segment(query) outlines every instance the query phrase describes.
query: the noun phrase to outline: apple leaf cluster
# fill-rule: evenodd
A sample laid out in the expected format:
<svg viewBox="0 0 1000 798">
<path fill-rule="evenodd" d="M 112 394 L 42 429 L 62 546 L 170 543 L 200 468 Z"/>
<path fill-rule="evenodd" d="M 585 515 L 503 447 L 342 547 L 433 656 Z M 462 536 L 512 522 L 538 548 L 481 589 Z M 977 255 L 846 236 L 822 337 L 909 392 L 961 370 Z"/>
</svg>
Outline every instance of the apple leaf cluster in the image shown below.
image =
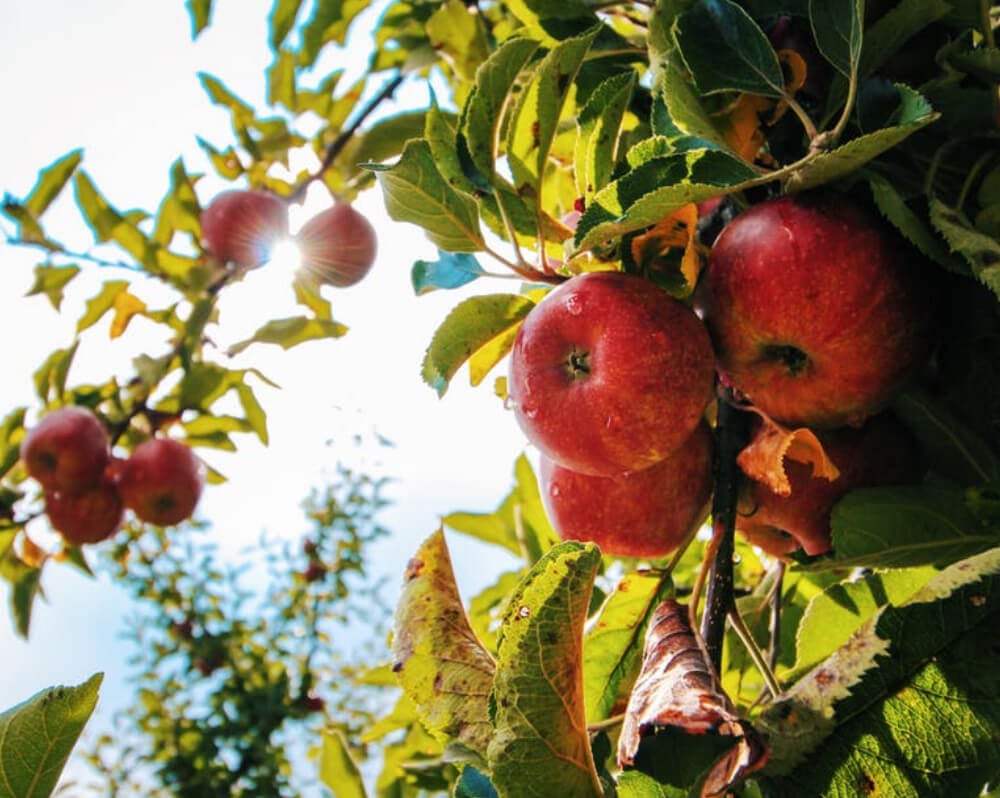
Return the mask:
<svg viewBox="0 0 1000 798">
<path fill-rule="evenodd" d="M 696 505 L 666 551 L 614 551 L 639 516 L 613 507 L 599 516 L 604 540 L 560 540 L 551 473 L 518 459 L 514 488 L 493 513 L 452 512 L 442 526 L 513 554 L 518 563 L 463 605 L 442 532 L 426 540 L 405 573 L 391 656 L 399 702 L 358 739 L 333 735 L 324 741 L 331 789 L 366 794 L 353 759 L 369 743 L 387 739 L 377 795 L 580 796 L 835 794 L 974 795 L 1000 778 L 996 705 L 1000 448 L 1000 290 L 997 6 L 987 0 L 663 0 L 655 2 L 390 2 L 378 9 L 367 68 L 352 85 L 320 59 L 344 45 L 368 4 L 275 0 L 269 20 L 268 109 L 260 113 L 211 75 L 200 76 L 210 101 L 230 112 L 233 143 L 198 142 L 218 178 L 293 203 L 316 185 L 346 203 L 366 189 L 380 189 L 390 218 L 421 227 L 440 255 L 411 265 L 413 292 L 462 292 L 428 345 L 421 376 L 440 397 L 466 365 L 471 383 L 481 385 L 509 358 L 511 377 L 495 376 L 493 392 L 517 414 L 546 414 L 564 439 L 622 446 L 613 431 L 644 406 L 631 355 L 661 354 L 671 329 L 642 328 L 618 312 L 589 348 L 568 353 L 557 376 L 580 387 L 598 367 L 596 352 L 622 329 L 640 330 L 647 348 L 618 346 L 600 367 L 631 376 L 607 388 L 616 410 L 592 417 L 595 400 L 532 405 L 525 396 L 548 375 L 514 368 L 523 339 L 557 305 L 576 318 L 588 303 L 580 286 L 634 283 L 709 331 L 705 383 L 669 444 L 659 440 L 675 419 L 657 410 L 629 446 L 647 446 L 646 459 L 620 459 L 580 496 L 628 495 L 628 511 L 647 498 L 614 485 L 678 456 L 693 462 L 695 430 L 713 431 L 715 463 L 693 469 L 710 477 L 712 539 L 696 534 L 708 498 L 674 475 L 651 491 Z M 193 446 L 235 448 L 234 432 L 267 437 L 266 414 L 250 385 L 267 378 L 252 368 L 233 370 L 210 346 L 219 293 L 256 265 L 214 251 L 195 176 L 175 162 L 168 192 L 156 214 L 116 209 L 72 152 L 43 171 L 27 196 L 4 198 L 3 213 L 17 225 L 16 242 L 43 252 L 34 289 L 58 309 L 64 288 L 89 266 L 120 270 L 88 303 L 72 345 L 53 353 L 34 375 L 40 406 L 81 405 L 98 414 L 128 448 L 171 425 Z M 642 655 L 650 623 L 680 599 L 697 617 L 707 581 L 701 630 L 720 703 L 765 742 L 767 751 L 721 785 L 709 775 L 731 741 L 691 725 L 666 726 L 628 713 L 633 687 L 656 679 Z M 835 361 L 822 415 L 808 414 L 804 393 L 767 406 L 768 369 L 777 365 L 803 385 L 817 361 L 801 341 L 784 332 L 763 342 L 769 363 L 739 367 L 720 319 L 728 307 L 741 324 L 754 310 L 827 333 L 856 329 L 864 344 Z M 29 531 L 31 499 L 17 452 L 31 408 L 16 408 L 0 423 L 0 553 L 22 630 L 42 572 Z M 88 386 L 70 381 L 74 353 L 105 318 L 117 338 L 139 317 L 163 327 L 171 342 L 162 353 L 136 356 L 134 377 Z M 288 346 L 345 334 L 315 281 L 298 281 L 299 317 L 267 320 L 229 355 L 261 342 Z M 84 253 L 65 247 L 45 224 L 45 211 L 70 184 L 96 247 Z M 842 439 L 862 435 L 889 412 L 906 437 L 841 454 Z M 406 81 L 433 87 L 429 102 L 388 114 L 382 105 Z M 614 755 L 620 731 L 638 722 L 653 754 L 638 760 Z M 762 218 L 786 240 L 755 256 L 738 236 Z M 763 295 L 714 274 L 750 262 L 768 275 Z M 144 301 L 140 275 L 168 285 L 177 301 L 155 310 Z M 857 406 L 842 406 L 865 369 L 889 376 Z M 349 274 L 375 250 L 363 225 L 353 223 Z M 746 485 L 762 476 L 792 500 L 776 511 Z M 211 23 L 211 0 L 188 2 L 195 37 Z M 306 149 L 322 166 L 290 175 L 290 152 Z M 504 293 L 476 290 L 499 275 L 521 285 Z M 530 440 L 544 450 L 544 429 L 523 422 Z M 69 546 L 58 557 L 87 568 L 83 554 Z M 764 457 L 736 459 L 753 437 Z M 308 585 L 325 578 L 310 554 Z M 587 315 L 578 324 L 593 333 L 601 319 Z M 806 500 L 824 482 L 823 499 Z"/>
</svg>

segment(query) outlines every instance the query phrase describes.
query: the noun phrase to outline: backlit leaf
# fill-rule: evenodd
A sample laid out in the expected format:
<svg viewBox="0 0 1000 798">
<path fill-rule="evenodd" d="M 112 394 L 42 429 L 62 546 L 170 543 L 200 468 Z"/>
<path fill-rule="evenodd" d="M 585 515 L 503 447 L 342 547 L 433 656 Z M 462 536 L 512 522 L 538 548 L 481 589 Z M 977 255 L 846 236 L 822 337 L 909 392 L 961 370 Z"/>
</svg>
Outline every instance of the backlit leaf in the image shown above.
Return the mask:
<svg viewBox="0 0 1000 798">
<path fill-rule="evenodd" d="M 192 39 L 196 39 L 201 32 L 210 24 L 213 2 L 213 0 L 186 0 L 186 4 L 191 22 L 191 35 Z"/>
<path fill-rule="evenodd" d="M 314 5 L 312 15 L 304 25 L 301 32 L 302 44 L 300 61 L 305 67 L 314 64 L 320 52 L 327 43 L 345 44 L 348 29 L 355 16 L 369 5 L 365 0 L 318 0 Z"/>
<path fill-rule="evenodd" d="M 43 213 L 64 188 L 82 160 L 82 150 L 74 150 L 39 172 L 38 180 L 26 199 L 22 203 L 24 208 L 36 219 L 40 218 Z"/>
<path fill-rule="evenodd" d="M 266 423 L 266 414 L 251 387 L 244 382 L 240 382 L 235 388 L 249 428 L 255 433 L 262 444 L 269 445 L 269 436 Z"/>
<path fill-rule="evenodd" d="M 636 84 L 636 73 L 624 72 L 613 76 L 604 81 L 593 91 L 577 116 L 578 134 L 574 155 L 574 170 L 578 195 L 587 199 L 609 182 L 616 161 L 620 134 L 623 119 Z"/>
<path fill-rule="evenodd" d="M 477 295 L 465 300 L 452 310 L 437 329 L 423 361 L 422 374 L 424 381 L 443 397 L 451 380 L 460 367 L 479 349 L 521 321 L 535 305 L 532 301 L 522 296 L 508 294 Z"/>
<path fill-rule="evenodd" d="M 87 301 L 85 310 L 77 322 L 77 333 L 84 331 L 95 324 L 109 311 L 114 307 L 118 296 L 127 290 L 129 283 L 123 280 L 106 281 L 98 294 Z"/>
<path fill-rule="evenodd" d="M 67 348 L 53 350 L 34 373 L 33 378 L 36 393 L 43 402 L 47 402 L 52 396 L 59 397 L 64 393 L 69 369 L 76 353 L 79 344 L 78 340 Z"/>
<path fill-rule="evenodd" d="M 469 369 L 470 385 L 475 386 L 480 385 L 494 368 L 512 349 L 519 325 L 509 328 L 482 346 L 469 357 Z"/>
<path fill-rule="evenodd" d="M 335 728 L 329 728 L 323 731 L 319 768 L 319 776 L 322 783 L 332 791 L 334 798 L 368 798 L 359 768 L 350 751 L 346 740 L 342 732 Z"/>
<path fill-rule="evenodd" d="M 44 294 L 55 309 L 59 310 L 63 296 L 64 287 L 81 271 L 79 267 L 74 265 L 66 266 L 38 265 L 34 268 L 35 281 L 27 293 L 28 296 Z"/>
<path fill-rule="evenodd" d="M 277 52 L 294 26 L 296 18 L 304 0 L 275 0 L 269 16 L 269 43 L 272 49 Z"/>
<path fill-rule="evenodd" d="M 0 797 L 5 798 L 48 798 L 52 793 L 74 745 L 96 705 L 103 674 L 96 674 L 83 683 L 73 687 L 54 687 L 40 692 L 26 701 L 0 714 Z"/>
<path fill-rule="evenodd" d="M 232 345 L 227 350 L 228 355 L 235 355 L 255 343 L 275 344 L 286 350 L 304 342 L 330 338 L 338 338 L 346 334 L 348 328 L 338 322 L 300 316 L 269 321 L 262 326 L 249 338 Z"/>
<path fill-rule="evenodd" d="M 483 756 L 493 732 L 488 715 L 487 702 L 495 668 L 494 661 L 471 629 L 458 592 L 451 560 L 442 530 L 438 530 L 424 542 L 408 563 L 402 593 L 397 605 L 393 643 L 393 668 L 405 692 L 416 705 L 420 716 L 428 727 L 448 741 L 455 741 Z"/>
<path fill-rule="evenodd" d="M 422 227 L 435 245 L 448 252 L 477 252 L 485 246 L 479 226 L 477 207 L 472 199 L 456 191 L 447 183 L 438 170 L 427 142 L 423 140 L 410 140 L 405 146 L 400 160 L 392 166 L 369 164 L 365 166 L 375 171 L 383 191 L 388 214 L 393 220 L 411 222 Z"/>
<path fill-rule="evenodd" d="M 111 323 L 109 334 L 110 339 L 118 338 L 124 333 L 133 317 L 145 313 L 146 307 L 144 302 L 126 290 L 116 295 L 113 302 L 114 316 Z"/>
<path fill-rule="evenodd" d="M 577 798 L 602 798 L 603 793 L 591 751 L 586 725 L 581 668 L 582 633 L 593 582 L 602 557 L 595 545 L 566 542 L 555 547 L 534 566 L 510 600 L 499 643 L 497 667 L 490 703 L 495 732 L 488 749 L 492 780 L 500 795 L 517 795 L 521 798 L 549 798 L 555 795 L 571 795 Z"/>
<path fill-rule="evenodd" d="M 445 56 L 454 66 L 458 74 L 465 80 L 472 80 L 478 67 L 491 54 L 481 13 L 474 13 L 460 0 L 445 0 L 425 23 L 425 30 L 435 50 Z"/>
</svg>

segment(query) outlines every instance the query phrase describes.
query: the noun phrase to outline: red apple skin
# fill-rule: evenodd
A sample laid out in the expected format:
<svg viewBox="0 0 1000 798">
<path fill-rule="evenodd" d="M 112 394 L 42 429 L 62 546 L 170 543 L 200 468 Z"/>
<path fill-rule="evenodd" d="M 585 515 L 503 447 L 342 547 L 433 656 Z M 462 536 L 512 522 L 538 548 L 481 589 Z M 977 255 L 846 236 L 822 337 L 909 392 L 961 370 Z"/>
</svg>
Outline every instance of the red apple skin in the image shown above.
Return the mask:
<svg viewBox="0 0 1000 798">
<path fill-rule="evenodd" d="M 110 478 L 103 478 L 95 486 L 80 494 L 70 494 L 54 491 L 45 491 L 44 505 L 50 524 L 68 542 L 78 545 L 97 543 L 111 537 L 121 526 L 124 514 L 124 506 L 116 486 Z"/>
<path fill-rule="evenodd" d="M 508 391 L 516 420 L 528 438 L 545 456 L 577 473 L 608 476 L 646 469 L 676 451 L 694 432 L 713 393 L 714 365 L 710 341 L 704 326 L 692 310 L 646 280 L 620 272 L 594 272 L 577 275 L 550 293 L 525 319 L 517 333 L 511 352 Z"/>
<path fill-rule="evenodd" d="M 348 287 L 361 281 L 369 272 L 374 264 L 377 253 L 377 236 L 374 228 L 365 216 L 348 204 L 338 203 L 332 207 L 317 214 L 306 222 L 296 236 L 301 255 L 302 270 L 328 284 L 338 287 Z"/>
<path fill-rule="evenodd" d="M 705 518 L 712 489 L 712 462 L 715 436 L 703 421 L 684 444 L 669 457 L 644 470 L 611 477 L 583 475 L 562 467 L 543 456 L 540 461 L 539 476 L 542 499 L 549 519 L 562 540 L 594 541 L 607 555 L 655 559 L 673 552 Z"/>
<path fill-rule="evenodd" d="M 140 520 L 162 526 L 178 524 L 192 515 L 201 495 L 203 480 L 201 463 L 188 446 L 171 438 L 156 438 L 140 443 L 119 469 L 118 487 L 125 504 Z"/>
<path fill-rule="evenodd" d="M 706 323 L 712 335 L 722 378 L 774 419 L 786 424 L 828 429 L 859 424 L 885 407 L 907 379 L 927 360 L 931 347 L 935 303 L 931 265 L 879 219 L 842 197 L 812 193 L 782 197 L 756 205 L 733 220 L 721 233 L 711 251 L 706 276 Z"/>
<path fill-rule="evenodd" d="M 93 488 L 99 483 L 110 458 L 110 441 L 104 425 L 90 410 L 76 406 L 66 406 L 48 413 L 27 433 L 20 446 L 20 456 L 29 474 L 39 482 L 44 489 L 70 495 L 80 494 Z"/>
<path fill-rule="evenodd" d="M 203 243 L 206 251 L 220 261 L 234 263 L 242 267 L 255 267 L 269 260 L 271 249 L 276 241 L 288 235 L 288 213 L 286 201 L 272 193 L 261 190 L 231 190 L 218 194 L 203 212 L 201 218 Z"/>
<path fill-rule="evenodd" d="M 841 473 L 834 482 L 813 476 L 811 466 L 793 461 L 784 461 L 791 488 L 790 496 L 780 496 L 761 483 L 752 482 L 741 504 L 741 513 L 737 520 L 737 528 L 748 540 L 774 556 L 783 557 L 801 548 L 807 556 L 827 553 L 831 547 L 831 515 L 835 504 L 850 491 L 858 488 L 916 483 L 923 475 L 926 467 L 921 447 L 909 429 L 889 412 L 870 418 L 862 428 L 845 428 L 819 433 L 819 438 L 827 454 Z"/>
</svg>

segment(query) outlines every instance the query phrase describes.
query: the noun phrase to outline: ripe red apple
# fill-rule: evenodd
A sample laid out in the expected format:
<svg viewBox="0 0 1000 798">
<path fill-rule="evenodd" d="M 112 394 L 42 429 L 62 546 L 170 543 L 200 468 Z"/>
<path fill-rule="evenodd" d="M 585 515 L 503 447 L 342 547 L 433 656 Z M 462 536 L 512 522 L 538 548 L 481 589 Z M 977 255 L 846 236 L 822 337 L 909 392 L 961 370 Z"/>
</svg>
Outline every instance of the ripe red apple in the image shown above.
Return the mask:
<svg viewBox="0 0 1000 798">
<path fill-rule="evenodd" d="M 30 476 L 34 478 L 48 491 L 56 491 L 68 495 L 78 494 L 93 488 L 99 483 L 110 458 L 110 446 L 108 434 L 103 424 L 90 410 L 76 406 L 66 406 L 48 413 L 27 433 L 20 446 L 20 456 Z"/>
<path fill-rule="evenodd" d="M 244 267 L 254 267 L 266 262 L 276 241 L 288 235 L 288 212 L 285 200 L 270 192 L 261 190 L 231 190 L 218 194 L 203 212 L 201 218 L 203 244 L 206 250 L 220 261 L 231 262 Z"/>
<path fill-rule="evenodd" d="M 315 215 L 305 223 L 296 236 L 301 255 L 301 270 L 328 284 L 338 287 L 345 287 L 356 284 L 367 275 L 374 263 L 377 252 L 377 240 L 376 231 L 365 216 L 348 204 L 338 202 L 334 206 Z"/>
<path fill-rule="evenodd" d="M 667 458 L 644 470 L 611 477 L 603 477 L 580 474 L 560 466 L 543 456 L 540 462 L 539 476 L 542 500 L 551 523 L 562 539 L 595 542 L 606 555 L 651 558 L 662 557 L 677 548 L 693 528 L 704 520 L 712 488 L 712 464 L 714 437 L 707 424 L 702 422 L 684 444 Z"/>
<path fill-rule="evenodd" d="M 741 502 L 741 513 L 737 520 L 737 528 L 750 541 L 772 555 L 783 556 L 801 548 L 808 556 L 828 552 L 831 546 L 831 515 L 834 505 L 848 492 L 857 488 L 914 483 L 922 477 L 925 467 L 922 450 L 912 433 L 892 413 L 884 413 L 870 419 L 860 428 L 845 428 L 817 433 L 827 454 L 840 471 L 839 477 L 833 481 L 813 476 L 811 466 L 786 459 L 785 465 L 791 488 L 790 496 L 779 496 L 762 483 L 752 482 Z"/>
<path fill-rule="evenodd" d="M 124 513 L 124 506 L 116 486 L 110 478 L 104 478 L 92 487 L 81 493 L 71 494 L 58 491 L 46 491 L 44 501 L 45 511 L 51 525 L 68 542 L 79 545 L 96 543 L 108 538 L 120 528 Z"/>
<path fill-rule="evenodd" d="M 120 468 L 118 478 L 119 490 L 126 506 L 133 511 L 140 520 L 162 526 L 177 524 L 191 516 L 200 497 L 203 481 L 201 463 L 188 446 L 171 438 L 154 438 L 139 444 Z"/>
<path fill-rule="evenodd" d="M 594 272 L 577 275 L 551 292 L 525 319 L 517 333 L 511 354 L 508 390 L 515 417 L 529 440 L 546 456 L 566 468 L 583 474 L 609 476 L 647 468 L 675 452 L 694 432 L 712 395 L 714 374 L 713 352 L 705 328 L 692 310 L 646 280 L 621 272 Z"/>
<path fill-rule="evenodd" d="M 706 276 L 707 290 L 706 322 L 713 337 L 722 377 L 768 415 L 786 424 L 823 428 L 856 425 L 885 407 L 901 386 L 926 359 L 931 347 L 935 303 L 930 264 L 879 219 L 840 195 L 811 193 L 783 197 L 755 205 L 725 227 L 711 250 Z"/>
</svg>

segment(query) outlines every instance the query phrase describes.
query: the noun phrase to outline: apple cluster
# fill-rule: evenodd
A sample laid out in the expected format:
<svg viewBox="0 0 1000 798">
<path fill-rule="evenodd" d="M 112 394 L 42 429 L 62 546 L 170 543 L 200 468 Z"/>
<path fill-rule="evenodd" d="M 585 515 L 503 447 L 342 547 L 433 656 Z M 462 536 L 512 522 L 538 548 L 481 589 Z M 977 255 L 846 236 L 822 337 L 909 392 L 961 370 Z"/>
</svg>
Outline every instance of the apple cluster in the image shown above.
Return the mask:
<svg viewBox="0 0 1000 798">
<path fill-rule="evenodd" d="M 80 406 L 67 406 L 48 413 L 26 435 L 21 444 L 20 457 L 27 471 L 43 488 L 45 512 L 52 527 L 68 542 L 77 545 L 95 543 L 106 539 L 120 528 L 127 508 L 140 520 L 162 526 L 177 524 L 191 516 L 200 497 L 203 483 L 203 468 L 189 446 L 169 438 L 151 438 L 140 444 L 124 459 L 113 456 L 107 429 L 93 412 Z"/>
<path fill-rule="evenodd" d="M 206 251 L 220 262 L 233 264 L 242 268 L 254 268 L 267 262 L 275 243 L 290 238 L 287 201 L 268 191 L 249 189 L 225 191 L 216 196 L 205 209 L 201 217 L 203 243 Z M 310 218 L 292 238 L 299 245 L 301 260 L 301 272 L 316 281 L 340 288 L 351 286 L 362 280 L 372 268 L 377 254 L 377 237 L 374 228 L 365 216 L 345 202 L 339 202 Z"/>
<path fill-rule="evenodd" d="M 791 493 L 782 495 L 751 479 L 740 499 L 739 532 L 772 555 L 822 554 L 831 548 L 830 516 L 835 502 L 857 487 L 914 482 L 924 473 L 921 451 L 909 430 L 886 410 L 892 400 L 928 358 L 933 345 L 935 305 L 933 267 L 873 213 L 832 192 L 808 192 L 765 200 L 735 217 L 714 241 L 698 291 L 697 312 L 641 277 L 621 272 L 593 272 L 576 275 L 549 294 L 525 319 L 512 346 L 508 391 L 517 422 L 541 455 L 539 475 L 545 508 L 560 537 L 594 541 L 609 555 L 658 558 L 677 548 L 704 520 L 712 493 L 713 434 L 706 419 L 717 381 L 768 423 L 812 430 L 840 473 L 833 481 L 815 476 L 805 464 L 785 462 Z"/>
</svg>

